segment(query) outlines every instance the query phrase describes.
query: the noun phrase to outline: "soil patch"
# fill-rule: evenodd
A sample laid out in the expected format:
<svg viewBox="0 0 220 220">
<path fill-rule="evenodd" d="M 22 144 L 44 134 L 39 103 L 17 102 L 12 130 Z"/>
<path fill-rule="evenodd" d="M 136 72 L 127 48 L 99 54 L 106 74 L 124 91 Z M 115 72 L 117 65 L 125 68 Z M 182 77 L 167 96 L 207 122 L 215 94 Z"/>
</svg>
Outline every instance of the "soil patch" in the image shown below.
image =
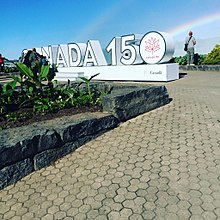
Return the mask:
<svg viewBox="0 0 220 220">
<path fill-rule="evenodd" d="M 12 116 L 10 121 L 6 120 L 5 116 L 1 116 L 0 114 L 0 130 L 3 129 L 19 127 L 26 125 L 32 124 L 32 123 L 46 120 L 50 120 L 56 118 L 61 118 L 59 117 L 74 115 L 87 112 L 102 112 L 102 108 L 97 106 L 83 106 L 79 107 L 74 107 L 66 109 L 59 110 L 58 112 L 50 113 L 43 115 L 38 114 L 38 115 L 33 114 L 32 109 L 27 109 L 20 111 L 15 112 L 18 113 L 22 113 L 22 115 L 25 115 L 25 119 L 20 118 L 17 120 L 13 120 Z"/>
</svg>

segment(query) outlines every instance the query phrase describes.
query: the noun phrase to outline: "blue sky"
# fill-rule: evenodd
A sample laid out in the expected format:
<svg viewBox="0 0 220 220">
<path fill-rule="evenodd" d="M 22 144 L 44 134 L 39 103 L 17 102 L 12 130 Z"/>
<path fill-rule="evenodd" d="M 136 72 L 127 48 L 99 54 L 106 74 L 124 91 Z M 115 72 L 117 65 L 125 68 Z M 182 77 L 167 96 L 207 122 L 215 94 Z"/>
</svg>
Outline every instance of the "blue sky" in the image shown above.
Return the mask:
<svg viewBox="0 0 220 220">
<path fill-rule="evenodd" d="M 171 32 L 175 40 L 183 42 L 189 30 L 192 29 L 195 37 L 204 39 L 215 37 L 220 37 L 220 16 L 215 16 L 209 23 L 199 24 L 200 18 L 204 20 L 208 16 L 220 13 L 220 0 L 214 0 L 210 1 L 204 0 L 139 0 L 111 0 L 107 1 L 99 0 L 39 0 L 35 1 L 25 0 L 12 0 L 7 1 L 1 0 L 0 14 L 1 18 L 0 47 L 0 52 L 4 56 L 10 59 L 16 59 L 20 56 L 22 49 L 37 47 L 69 43 L 75 43 L 86 42 L 91 39 L 99 40 L 104 49 L 113 37 L 136 33 L 137 34 L 144 34 L 152 30 L 156 31 Z M 184 24 L 188 24 L 182 32 L 175 33 L 175 29 Z M 197 25 L 190 26 L 190 22 L 198 20 Z"/>
</svg>

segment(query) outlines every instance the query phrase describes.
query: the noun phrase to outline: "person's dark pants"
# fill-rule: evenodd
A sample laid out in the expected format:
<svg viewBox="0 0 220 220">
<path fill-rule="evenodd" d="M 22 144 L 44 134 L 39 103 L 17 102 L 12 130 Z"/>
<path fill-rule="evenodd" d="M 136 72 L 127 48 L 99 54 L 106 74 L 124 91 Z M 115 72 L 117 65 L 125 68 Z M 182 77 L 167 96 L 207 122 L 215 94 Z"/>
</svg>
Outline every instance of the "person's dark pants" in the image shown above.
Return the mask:
<svg viewBox="0 0 220 220">
<path fill-rule="evenodd" d="M 3 72 L 4 70 L 4 63 L 1 63 L 0 66 L 0 72 Z"/>
<path fill-rule="evenodd" d="M 32 71 L 34 75 L 34 79 L 37 79 L 38 75 L 37 77 L 38 69 L 39 68 L 35 67 L 32 69 Z"/>
</svg>

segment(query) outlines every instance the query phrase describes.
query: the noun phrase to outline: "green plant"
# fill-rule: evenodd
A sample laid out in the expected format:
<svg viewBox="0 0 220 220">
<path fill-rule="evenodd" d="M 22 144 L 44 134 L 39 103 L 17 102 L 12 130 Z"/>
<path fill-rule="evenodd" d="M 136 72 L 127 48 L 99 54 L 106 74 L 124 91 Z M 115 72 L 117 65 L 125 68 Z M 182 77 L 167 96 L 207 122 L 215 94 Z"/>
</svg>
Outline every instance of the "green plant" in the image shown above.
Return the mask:
<svg viewBox="0 0 220 220">
<path fill-rule="evenodd" d="M 24 121 L 31 118 L 32 116 L 33 115 L 28 112 L 9 112 L 9 113 L 5 115 L 6 120 L 9 122 Z"/>
<path fill-rule="evenodd" d="M 97 98 L 95 104 L 99 106 L 103 105 L 102 104 L 103 97 L 108 94 L 111 93 L 112 87 L 111 90 L 107 91 L 104 91 L 100 90 Z"/>
<path fill-rule="evenodd" d="M 216 64 L 220 64 L 220 45 L 216 45 L 214 49 L 213 47 L 213 49 L 205 58 L 203 63 L 206 64 L 212 64 L 212 65 Z"/>
<path fill-rule="evenodd" d="M 50 94 L 46 94 L 45 95 L 45 91 L 49 92 L 53 94 L 52 88 L 44 91 L 43 88 L 45 86 L 44 82 L 47 80 L 50 85 L 49 87 L 53 87 L 51 80 L 53 79 L 55 71 L 49 65 L 45 66 L 41 66 L 39 70 L 38 76 L 36 79 L 32 70 L 22 63 L 16 63 L 17 68 L 20 70 L 20 77 L 13 75 L 9 76 L 13 80 L 0 87 L 0 113 L 7 113 L 16 110 L 20 108 L 33 106 L 34 102 L 39 99 L 45 96 L 50 96 Z M 20 83 L 20 87 L 16 87 L 19 85 Z"/>
<path fill-rule="evenodd" d="M 37 100 L 36 100 L 33 107 L 33 111 L 36 113 L 39 113 L 44 114 L 50 110 L 51 110 L 51 104 L 48 99 L 44 98 L 45 99 Z"/>
<path fill-rule="evenodd" d="M 63 100 L 65 107 L 69 108 L 70 107 L 75 106 L 77 105 L 77 101 L 76 96 L 77 98 L 78 94 L 77 90 L 73 88 L 69 88 L 67 87 L 66 89 L 65 87 L 61 93 L 63 94 L 63 98 L 62 96 L 60 97 L 61 99 L 62 102 Z"/>
<path fill-rule="evenodd" d="M 175 62 L 180 64 L 181 65 L 186 65 L 187 63 L 187 55 L 183 55 L 185 56 L 180 56 L 175 58 L 174 60 Z"/>
<path fill-rule="evenodd" d="M 6 113 L 6 117 L 7 121 L 11 122 L 15 122 L 18 118 L 18 116 L 16 112 L 11 112 L 7 114 Z"/>
<path fill-rule="evenodd" d="M 77 108 L 81 106 L 101 106 L 103 96 L 109 92 L 106 90 L 101 90 L 97 87 L 91 84 L 91 80 L 99 74 L 92 75 L 89 79 L 81 77 L 82 82 L 75 87 L 72 85 L 70 85 L 70 81 L 64 85 L 57 85 L 57 81 L 53 80 L 55 73 L 53 68 L 49 68 L 49 66 L 41 67 L 40 71 L 38 74 L 38 79 L 35 78 L 32 70 L 23 64 L 17 62 L 17 65 L 20 70 L 20 77 L 12 75 L 12 81 L 8 83 L 3 86 L 0 85 L 0 113 L 10 122 L 23 121 L 33 116 L 32 114 L 46 114 L 50 112 L 56 112 L 61 109 L 75 107 Z M 28 113 L 25 111 L 21 111 L 25 108 L 29 108 Z M 30 114 L 30 110 L 33 112 Z"/>
<path fill-rule="evenodd" d="M 95 77 L 101 73 L 98 73 L 92 76 L 88 79 L 84 77 L 80 77 L 81 81 L 82 79 L 83 81 L 80 85 L 79 83 L 79 86 L 83 84 L 82 83 L 85 83 L 87 86 L 87 90 L 88 94 L 87 95 L 83 94 L 87 97 L 84 98 L 87 99 L 90 104 L 94 104 L 93 98 L 94 96 L 94 94 L 91 87 L 91 80 Z"/>
<path fill-rule="evenodd" d="M 50 66 L 48 65 L 42 66 L 38 68 L 38 74 L 36 78 L 33 72 L 33 71 L 24 64 L 22 63 L 16 63 L 17 66 L 20 71 L 21 75 L 21 79 L 18 79 L 18 77 L 12 77 L 13 79 L 22 85 L 25 85 L 29 88 L 27 89 L 31 88 L 32 91 L 36 91 L 38 89 L 42 90 L 43 85 L 44 85 L 43 81 L 47 80 L 50 76 Z"/>
<path fill-rule="evenodd" d="M 196 53 L 194 56 L 194 62 L 196 65 L 200 65 L 204 64 L 204 61 L 207 55 L 204 55 Z M 179 63 L 181 65 L 186 65 L 187 63 L 187 55 L 185 55 L 183 56 L 175 57 L 174 60 L 175 63 Z"/>
<path fill-rule="evenodd" d="M 207 55 L 205 54 L 201 54 L 199 55 L 198 64 L 200 65 L 204 64 L 204 62 L 206 58 Z"/>
<path fill-rule="evenodd" d="M 19 103 L 21 99 L 20 95 L 19 97 L 19 92 L 15 90 L 16 84 L 16 82 L 14 81 L 10 81 L 12 82 L 9 82 L 0 87 L 0 113 L 7 113 L 9 111 L 16 110 Z"/>
</svg>

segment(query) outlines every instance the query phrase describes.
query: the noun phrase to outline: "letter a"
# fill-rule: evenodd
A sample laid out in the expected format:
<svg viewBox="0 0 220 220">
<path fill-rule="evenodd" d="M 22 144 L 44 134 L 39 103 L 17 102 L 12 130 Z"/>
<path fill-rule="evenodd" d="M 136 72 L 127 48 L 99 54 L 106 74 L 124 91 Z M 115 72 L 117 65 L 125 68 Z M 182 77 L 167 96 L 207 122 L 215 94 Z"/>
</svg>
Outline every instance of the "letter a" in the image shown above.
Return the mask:
<svg viewBox="0 0 220 220">
<path fill-rule="evenodd" d="M 92 41 L 88 41 L 86 50 L 85 55 L 83 66 L 90 66 L 107 65 L 107 63 L 99 42 L 100 41 L 94 40 Z"/>
</svg>

